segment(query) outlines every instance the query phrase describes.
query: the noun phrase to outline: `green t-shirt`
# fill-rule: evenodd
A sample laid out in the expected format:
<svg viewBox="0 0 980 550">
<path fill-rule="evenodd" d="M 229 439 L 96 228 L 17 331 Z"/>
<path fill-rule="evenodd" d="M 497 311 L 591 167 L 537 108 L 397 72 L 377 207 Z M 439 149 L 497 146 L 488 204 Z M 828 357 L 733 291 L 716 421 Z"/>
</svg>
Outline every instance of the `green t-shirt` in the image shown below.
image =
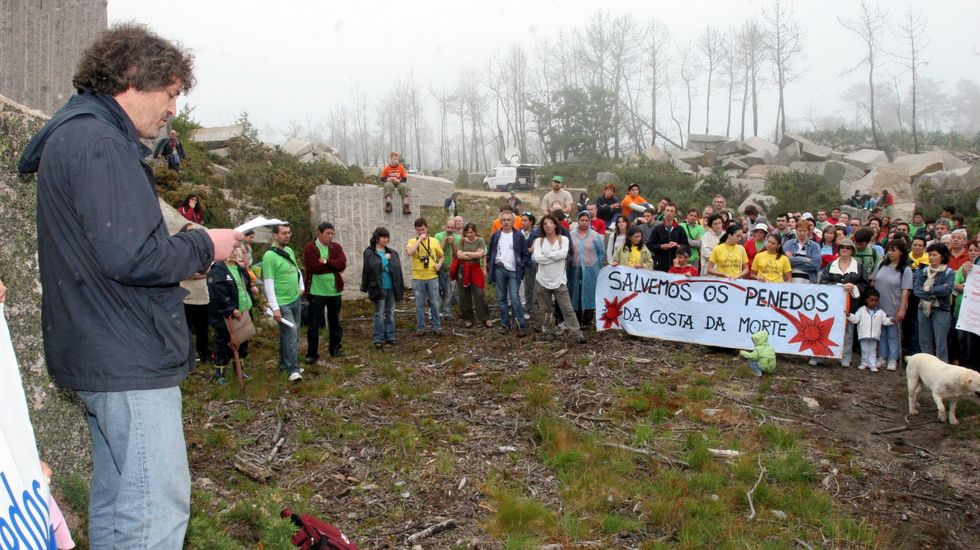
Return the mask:
<svg viewBox="0 0 980 550">
<path fill-rule="evenodd" d="M 454 247 L 444 247 L 443 251 L 447 260 L 443 262 L 442 270 L 444 272 L 448 272 L 453 259 L 455 259 L 455 255 L 460 246 L 462 238 L 460 233 L 453 233 L 454 241 Z M 437 240 L 441 246 L 447 235 L 445 230 L 435 234 L 433 238 Z"/>
<path fill-rule="evenodd" d="M 330 273 L 324 274 L 316 274 L 312 275 L 309 294 L 319 296 L 337 296 L 342 294 L 336 289 L 336 281 L 335 274 Z M 320 253 L 321 259 L 325 260 L 329 259 L 329 249 L 317 239 L 313 241 Z"/>
<path fill-rule="evenodd" d="M 288 247 L 283 248 L 293 262 L 288 261 L 271 249 L 266 252 L 263 257 L 263 275 L 266 280 L 273 280 L 276 300 L 280 306 L 289 304 L 299 299 L 299 272 L 294 251 Z"/>
<path fill-rule="evenodd" d="M 685 231 L 685 232 L 689 241 L 692 240 L 700 240 L 703 236 L 705 232 L 705 228 L 699 224 L 690 225 L 685 222 L 678 225 Z M 690 247 L 691 255 L 689 261 L 690 264 L 697 265 L 700 257 L 700 249 L 692 246 Z"/>
<path fill-rule="evenodd" d="M 910 238 L 914 238 L 920 230 L 924 230 L 926 228 L 925 224 L 918 225 L 909 223 Z"/>
<path fill-rule="evenodd" d="M 966 283 L 967 275 L 962 266 L 955 272 L 954 285 L 964 284 Z M 958 317 L 960 309 L 962 304 L 964 292 L 955 292 L 954 313 L 954 317 Z"/>
<path fill-rule="evenodd" d="M 249 311 L 252 306 L 252 299 L 241 277 L 237 264 L 229 266 L 226 264 L 232 278 L 235 282 L 238 293 L 238 308 L 239 312 Z"/>
</svg>

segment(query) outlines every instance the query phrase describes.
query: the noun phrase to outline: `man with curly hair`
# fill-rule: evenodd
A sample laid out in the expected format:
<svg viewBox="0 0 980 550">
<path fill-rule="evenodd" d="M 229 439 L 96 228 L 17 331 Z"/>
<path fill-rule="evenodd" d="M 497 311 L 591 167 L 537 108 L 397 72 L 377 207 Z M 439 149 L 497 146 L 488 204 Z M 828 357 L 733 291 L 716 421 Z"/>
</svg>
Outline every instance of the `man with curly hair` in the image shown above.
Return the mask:
<svg viewBox="0 0 980 550">
<path fill-rule="evenodd" d="M 92 548 L 181 548 L 189 517 L 190 479 L 182 424 L 180 384 L 194 361 L 181 300 L 186 293 L 177 283 L 217 261 L 224 261 L 244 235 L 231 229 L 195 230 L 169 235 L 156 197 L 152 170 L 141 160 L 151 153 L 139 140 L 155 138 L 176 112 L 176 97 L 195 85 L 191 55 L 139 25 L 125 24 L 105 32 L 84 52 L 72 82 L 78 91 L 32 139 L 18 166 L 22 173 L 37 173 L 38 250 L 42 290 L 42 327 L 47 367 L 57 386 L 76 391 L 84 405 L 93 445 L 93 475 L 89 506 L 89 543 Z"/>
</svg>

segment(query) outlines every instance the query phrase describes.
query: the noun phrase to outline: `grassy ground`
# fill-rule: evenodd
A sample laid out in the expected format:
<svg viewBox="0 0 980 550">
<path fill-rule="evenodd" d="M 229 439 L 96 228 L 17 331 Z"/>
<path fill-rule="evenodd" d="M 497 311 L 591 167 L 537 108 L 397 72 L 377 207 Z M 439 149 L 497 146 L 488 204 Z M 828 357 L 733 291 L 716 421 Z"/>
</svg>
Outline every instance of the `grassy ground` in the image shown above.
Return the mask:
<svg viewBox="0 0 980 550">
<path fill-rule="evenodd" d="M 814 369 L 782 357 L 778 374 L 758 380 L 730 351 L 632 338 L 617 332 L 590 333 L 588 344 L 542 343 L 450 323 L 443 338 L 415 337 L 413 302 L 399 304 L 397 346 L 378 351 L 371 346 L 369 303 L 344 302 L 345 357 L 307 366 L 302 383 L 290 383 L 278 372 L 276 329 L 261 324 L 246 365 L 253 378 L 244 388 L 214 385 L 209 369 L 200 368 L 183 384 L 188 452 L 194 481 L 189 549 L 290 548 L 291 525 L 277 515 L 286 505 L 334 523 L 363 548 L 695 548 L 878 548 L 969 547 L 959 541 L 976 540 L 975 474 L 945 479 L 938 466 L 975 465 L 980 423 L 977 406 L 961 403 L 961 426 L 925 426 L 932 410 L 899 437 L 874 435 L 869 425 L 901 426 L 902 379 L 883 373 L 873 383 L 855 369 Z M 83 516 L 86 486 L 76 479 L 59 487 L 70 509 Z M 801 404 L 800 395 L 818 396 L 822 408 L 816 414 Z M 417 537 L 424 528 L 449 521 L 446 532 Z M 881 405 L 876 416 L 855 416 L 872 403 Z M 914 500 L 925 485 L 935 490 Z M 915 456 L 910 445 L 929 451 Z M 913 439 L 929 429 L 928 440 Z"/>
</svg>

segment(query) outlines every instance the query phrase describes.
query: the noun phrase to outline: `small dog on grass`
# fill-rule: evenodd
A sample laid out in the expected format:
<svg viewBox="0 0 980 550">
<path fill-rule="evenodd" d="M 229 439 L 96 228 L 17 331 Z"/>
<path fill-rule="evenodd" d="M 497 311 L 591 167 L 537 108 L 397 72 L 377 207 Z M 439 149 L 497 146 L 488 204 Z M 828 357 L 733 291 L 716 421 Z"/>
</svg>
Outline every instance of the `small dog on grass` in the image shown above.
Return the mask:
<svg viewBox="0 0 980 550">
<path fill-rule="evenodd" d="M 969 369 L 948 364 L 930 354 L 920 353 L 907 358 L 907 379 L 909 406 L 909 415 L 917 414 L 916 403 L 923 385 L 930 390 L 938 409 L 938 419 L 944 423 L 948 417 L 950 424 L 958 424 L 955 414 L 958 399 L 971 396 L 980 397 L 980 373 Z M 944 402 L 949 401 L 948 416 Z"/>
</svg>

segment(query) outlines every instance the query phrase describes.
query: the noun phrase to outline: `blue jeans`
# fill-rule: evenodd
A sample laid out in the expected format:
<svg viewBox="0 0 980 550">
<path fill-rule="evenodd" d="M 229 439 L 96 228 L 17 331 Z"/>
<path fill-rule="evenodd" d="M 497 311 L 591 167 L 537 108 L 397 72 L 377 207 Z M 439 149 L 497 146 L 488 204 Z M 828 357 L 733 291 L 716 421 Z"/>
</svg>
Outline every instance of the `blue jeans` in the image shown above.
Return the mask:
<svg viewBox="0 0 980 550">
<path fill-rule="evenodd" d="M 520 330 L 526 330 L 526 322 L 523 311 L 521 307 L 519 293 L 520 279 L 518 279 L 516 271 L 511 271 L 506 269 L 500 265 L 494 266 L 494 276 L 501 321 L 501 327 L 510 328 L 510 308 L 513 308 L 513 316 L 517 323 Z M 510 303 L 510 307 L 508 305 L 508 298 Z"/>
<path fill-rule="evenodd" d="M 413 280 L 412 285 L 416 303 L 417 330 L 425 330 L 425 307 L 428 302 L 430 309 L 432 326 L 433 330 L 441 330 L 439 282 L 437 278 L 422 280 Z"/>
<path fill-rule="evenodd" d="M 919 345 L 922 353 L 933 354 L 944 362 L 948 361 L 948 335 L 952 320 L 951 313 L 933 308 L 929 317 L 925 316 L 921 309 L 917 310 L 918 322 Z"/>
<path fill-rule="evenodd" d="M 880 357 L 888 361 L 898 361 L 901 350 L 899 332 L 899 326 L 900 322 L 893 325 L 882 326 L 880 338 Z"/>
<path fill-rule="evenodd" d="M 440 311 L 446 319 L 452 319 L 453 315 L 452 310 L 452 305 L 454 298 L 454 292 L 455 282 L 450 279 L 449 269 L 447 268 L 438 272 L 439 290 L 441 299 Z M 445 260 L 448 262 L 451 260 Z"/>
<path fill-rule="evenodd" d="M 760 375 L 764 373 L 762 371 L 758 361 L 756 360 L 751 360 L 753 361 L 749 361 L 748 365 L 752 371 L 752 372 Z"/>
<path fill-rule="evenodd" d="M 394 309 L 395 311 L 395 297 L 393 289 L 384 290 L 384 297 L 374 302 L 373 343 L 389 342 L 395 340 Z"/>
<path fill-rule="evenodd" d="M 190 510 L 190 478 L 181 415 L 182 400 L 179 386 L 161 389 L 114 392 L 77 391 L 84 405 L 92 439 L 93 475 L 89 504 L 89 544 L 91 548 L 177 549 L 182 547 Z"/>
<path fill-rule="evenodd" d="M 290 373 L 299 372 L 298 357 L 298 348 L 302 306 L 300 298 L 291 303 L 279 305 L 282 320 L 287 320 L 293 323 L 294 327 L 289 327 L 282 323 L 279 323 L 280 348 L 279 352 L 279 369 Z"/>
</svg>

